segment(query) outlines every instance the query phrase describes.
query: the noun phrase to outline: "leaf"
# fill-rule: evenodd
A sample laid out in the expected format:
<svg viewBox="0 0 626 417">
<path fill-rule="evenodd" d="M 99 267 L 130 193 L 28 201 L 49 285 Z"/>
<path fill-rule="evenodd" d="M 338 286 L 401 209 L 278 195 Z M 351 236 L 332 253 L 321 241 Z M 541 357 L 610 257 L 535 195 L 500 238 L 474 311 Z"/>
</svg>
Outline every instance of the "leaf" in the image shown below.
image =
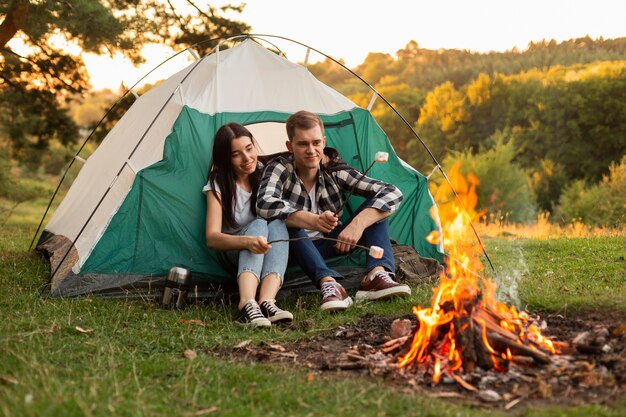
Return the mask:
<svg viewBox="0 0 626 417">
<path fill-rule="evenodd" d="M 188 360 L 192 360 L 196 358 L 197 357 L 197 353 L 194 350 L 188 349 L 186 350 L 185 350 L 183 354 L 184 358 Z"/>
<path fill-rule="evenodd" d="M 185 319 L 181 318 L 180 320 L 179 318 L 179 322 L 183 324 L 195 324 L 203 327 L 207 327 L 210 326 L 206 323 L 200 320 L 194 319 Z"/>
<path fill-rule="evenodd" d="M 85 334 L 89 334 L 94 332 L 94 329 L 83 329 L 83 328 L 79 326 L 75 326 L 75 330 L 79 332 L 80 333 Z"/>
<path fill-rule="evenodd" d="M 219 409 L 218 407 L 214 406 L 209 408 L 198 410 L 188 415 L 191 416 L 202 416 L 206 415 L 211 414 L 218 411 Z"/>
<path fill-rule="evenodd" d="M 234 346 L 235 349 L 241 349 L 247 346 L 251 343 L 251 340 L 249 339 L 247 340 L 245 340 Z"/>
<path fill-rule="evenodd" d="M 6 375 L 0 375 L 0 384 L 9 385 L 16 385 L 19 383 L 18 380 L 10 376 Z"/>
<path fill-rule="evenodd" d="M 284 347 L 278 344 L 273 344 L 269 343 L 268 346 L 273 350 L 280 352 L 285 352 L 286 350 Z"/>
</svg>

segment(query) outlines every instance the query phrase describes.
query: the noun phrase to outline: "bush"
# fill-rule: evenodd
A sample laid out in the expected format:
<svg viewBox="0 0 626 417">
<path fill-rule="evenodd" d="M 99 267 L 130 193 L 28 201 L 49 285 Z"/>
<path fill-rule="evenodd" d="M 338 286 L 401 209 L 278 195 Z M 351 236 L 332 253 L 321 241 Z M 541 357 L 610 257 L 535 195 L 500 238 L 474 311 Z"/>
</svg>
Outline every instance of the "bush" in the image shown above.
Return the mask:
<svg viewBox="0 0 626 417">
<path fill-rule="evenodd" d="M 460 171 L 465 175 L 472 173 L 481 181 L 476 190 L 478 197 L 477 211 L 485 210 L 490 218 L 506 215 L 511 222 L 526 222 L 534 219 L 536 210 L 534 203 L 534 197 L 530 188 L 527 174 L 519 165 L 514 162 L 515 150 L 513 141 L 505 142 L 503 134 L 498 133 L 491 138 L 494 144 L 492 148 L 481 151 L 474 155 L 469 150 L 448 156 L 444 161 L 444 165 L 448 170 L 457 161 L 461 161 Z"/>
<path fill-rule="evenodd" d="M 536 198 L 537 204 L 541 211 L 553 212 L 555 208 L 558 204 L 561 193 L 567 181 L 564 168 L 562 164 L 553 161 L 549 159 L 542 159 L 540 163 L 539 167 L 534 170 L 531 175 L 531 188 Z"/>
<path fill-rule="evenodd" d="M 580 180 L 573 183 L 566 187 L 560 199 L 557 213 L 564 221 L 568 222 L 580 219 L 587 225 L 621 227 L 626 224 L 626 156 L 623 156 L 619 165 L 612 162 L 609 168 L 609 174 L 603 177 L 601 181 L 597 184 L 587 187 L 584 181 Z"/>
</svg>

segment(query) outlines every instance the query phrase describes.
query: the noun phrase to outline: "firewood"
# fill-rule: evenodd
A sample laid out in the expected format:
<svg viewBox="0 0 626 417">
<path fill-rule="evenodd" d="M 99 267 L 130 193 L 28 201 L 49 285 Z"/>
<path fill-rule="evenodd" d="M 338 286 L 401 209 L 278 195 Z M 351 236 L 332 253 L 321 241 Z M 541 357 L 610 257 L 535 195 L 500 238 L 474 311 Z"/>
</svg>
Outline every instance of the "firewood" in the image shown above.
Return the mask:
<svg viewBox="0 0 626 417">
<path fill-rule="evenodd" d="M 473 332 L 474 338 L 474 349 L 476 353 L 476 362 L 479 367 L 485 370 L 491 370 L 494 366 L 494 361 L 491 354 L 487 348 L 483 340 L 483 326 L 474 326 Z"/>
<path fill-rule="evenodd" d="M 503 336 L 499 333 L 492 332 L 488 333 L 488 338 L 494 345 L 498 345 L 504 353 L 508 347 L 512 353 L 524 356 L 530 356 L 537 362 L 545 364 L 552 363 L 549 355 L 545 353 L 529 347 L 525 345 L 514 342 Z"/>
<path fill-rule="evenodd" d="M 476 356 L 474 348 L 473 335 L 473 323 L 469 316 L 466 315 L 461 317 L 457 317 L 453 319 L 453 323 L 455 330 L 455 342 L 458 350 L 459 350 L 464 370 L 467 372 L 474 372 L 476 361 Z"/>
</svg>

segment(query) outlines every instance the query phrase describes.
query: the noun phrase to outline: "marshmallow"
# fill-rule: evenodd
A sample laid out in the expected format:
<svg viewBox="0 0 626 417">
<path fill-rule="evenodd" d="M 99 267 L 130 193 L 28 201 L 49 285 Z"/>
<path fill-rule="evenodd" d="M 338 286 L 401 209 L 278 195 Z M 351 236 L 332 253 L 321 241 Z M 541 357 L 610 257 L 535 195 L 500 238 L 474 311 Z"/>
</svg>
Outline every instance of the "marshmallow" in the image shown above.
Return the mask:
<svg viewBox="0 0 626 417">
<path fill-rule="evenodd" d="M 369 250 L 369 255 L 373 258 L 377 259 L 381 259 L 382 258 L 384 253 L 384 249 L 380 247 L 376 246 L 371 246 Z"/>
<path fill-rule="evenodd" d="M 387 162 L 388 160 L 389 154 L 386 152 L 377 152 L 375 156 L 376 163 L 377 162 Z"/>
</svg>

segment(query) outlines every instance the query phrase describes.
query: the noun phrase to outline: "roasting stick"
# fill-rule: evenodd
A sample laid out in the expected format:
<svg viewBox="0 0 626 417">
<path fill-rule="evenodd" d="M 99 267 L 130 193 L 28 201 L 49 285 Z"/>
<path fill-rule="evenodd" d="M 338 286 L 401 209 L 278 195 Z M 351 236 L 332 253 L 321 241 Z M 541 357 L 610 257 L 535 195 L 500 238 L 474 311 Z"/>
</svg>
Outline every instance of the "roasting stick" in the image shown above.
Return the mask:
<svg viewBox="0 0 626 417">
<path fill-rule="evenodd" d="M 301 237 L 286 239 L 279 239 L 273 240 L 268 242 L 268 244 L 279 242 L 289 242 L 303 240 L 326 240 L 349 244 L 361 249 L 367 250 L 371 257 L 377 259 L 381 259 L 384 253 L 384 249 L 377 246 L 373 246 L 369 247 L 357 244 L 351 244 L 350 242 L 334 238 L 319 236 L 310 237 L 306 236 L 307 237 Z"/>
<path fill-rule="evenodd" d="M 387 152 L 377 152 L 374 160 L 368 167 L 361 175 L 364 177 L 374 165 L 376 162 L 387 163 L 389 155 Z M 341 204 L 335 213 L 338 214 L 340 213 L 345 205 L 352 195 L 356 187 L 355 183 L 351 188 L 346 198 L 341 200 Z"/>
</svg>

